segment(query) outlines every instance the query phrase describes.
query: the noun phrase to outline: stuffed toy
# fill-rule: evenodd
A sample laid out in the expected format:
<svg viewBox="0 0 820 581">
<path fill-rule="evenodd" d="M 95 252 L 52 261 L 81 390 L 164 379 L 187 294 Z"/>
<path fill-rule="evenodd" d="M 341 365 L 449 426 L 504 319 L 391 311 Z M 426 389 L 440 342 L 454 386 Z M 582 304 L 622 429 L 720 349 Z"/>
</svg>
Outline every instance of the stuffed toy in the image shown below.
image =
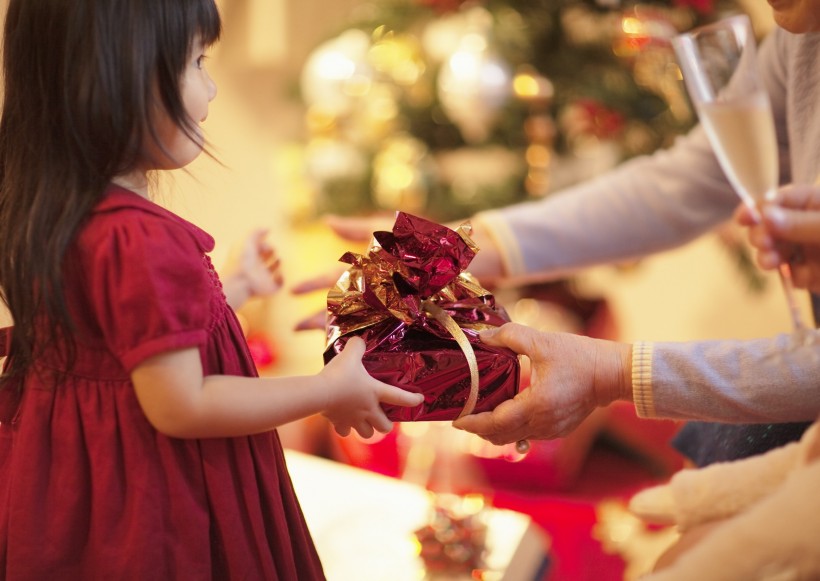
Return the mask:
<svg viewBox="0 0 820 581">
<path fill-rule="evenodd" d="M 677 554 L 671 563 L 656 566 L 655 571 L 642 581 L 721 580 L 751 580 L 782 581 L 820 579 L 820 418 L 799 441 L 773 450 L 765 454 L 737 461 L 715 464 L 699 469 L 685 469 L 675 474 L 667 484 L 646 489 L 633 496 L 628 507 L 632 512 L 650 523 L 676 526 L 684 536 L 699 529 L 707 531 L 697 542 Z"/>
</svg>

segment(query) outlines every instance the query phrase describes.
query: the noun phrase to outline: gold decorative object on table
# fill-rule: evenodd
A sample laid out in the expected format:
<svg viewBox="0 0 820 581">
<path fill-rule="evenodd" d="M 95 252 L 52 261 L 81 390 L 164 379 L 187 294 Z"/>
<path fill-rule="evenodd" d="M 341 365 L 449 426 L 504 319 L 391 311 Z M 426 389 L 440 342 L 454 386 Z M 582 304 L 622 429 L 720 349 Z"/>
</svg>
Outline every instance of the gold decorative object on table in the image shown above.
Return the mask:
<svg viewBox="0 0 820 581">
<path fill-rule="evenodd" d="M 307 454 L 286 450 L 286 458 L 294 486 L 329 581 L 420 581 L 424 579 L 455 581 L 541 581 L 550 564 L 550 540 L 544 531 L 526 515 L 485 505 L 481 496 L 436 495 L 420 486 Z M 452 571 L 445 576 L 433 576 L 426 566 L 417 532 L 434 523 L 437 510 L 442 510 L 444 529 L 448 526 L 446 519 L 452 518 L 449 524 L 454 531 L 475 531 L 464 554 L 481 554 L 480 568 L 463 574 Z M 427 548 L 432 546 L 428 539 Z"/>
<path fill-rule="evenodd" d="M 452 495 L 433 495 L 431 514 L 428 522 L 414 532 L 417 543 L 419 556 L 423 560 L 428 579 L 451 579 L 463 575 L 475 580 L 485 568 L 484 557 L 486 546 L 487 526 L 484 518 L 486 507 L 482 495 L 471 495 L 463 497 Z"/>
</svg>

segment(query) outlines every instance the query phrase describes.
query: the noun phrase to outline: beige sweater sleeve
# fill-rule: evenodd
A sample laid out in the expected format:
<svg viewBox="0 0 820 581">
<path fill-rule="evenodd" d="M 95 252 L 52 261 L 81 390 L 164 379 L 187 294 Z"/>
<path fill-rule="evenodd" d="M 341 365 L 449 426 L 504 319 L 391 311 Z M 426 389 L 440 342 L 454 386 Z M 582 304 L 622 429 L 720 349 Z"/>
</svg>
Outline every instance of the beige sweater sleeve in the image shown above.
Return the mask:
<svg viewBox="0 0 820 581">
<path fill-rule="evenodd" d="M 636 343 L 633 347 L 633 400 L 640 417 L 655 418 L 690 419 L 735 423 L 812 421 L 820 415 L 820 343 L 812 345 L 795 344 L 790 335 L 780 335 L 775 337 L 751 340 L 726 340 L 673 343 Z"/>
</svg>

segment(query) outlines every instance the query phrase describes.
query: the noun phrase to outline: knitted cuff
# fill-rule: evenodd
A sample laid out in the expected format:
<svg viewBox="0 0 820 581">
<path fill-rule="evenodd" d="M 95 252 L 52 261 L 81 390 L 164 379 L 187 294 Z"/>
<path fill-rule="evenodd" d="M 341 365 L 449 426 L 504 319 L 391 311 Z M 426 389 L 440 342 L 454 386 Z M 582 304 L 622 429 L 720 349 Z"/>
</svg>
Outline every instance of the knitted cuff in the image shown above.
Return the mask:
<svg viewBox="0 0 820 581">
<path fill-rule="evenodd" d="M 635 342 L 632 349 L 632 386 L 633 400 L 637 415 L 644 418 L 651 418 L 656 417 L 652 390 L 652 365 L 653 343 L 645 342 Z"/>
<path fill-rule="evenodd" d="M 480 223 L 482 228 L 493 241 L 498 249 L 505 273 L 509 278 L 527 274 L 523 255 L 514 232 L 498 212 L 486 211 L 477 214 L 471 218 L 471 222 Z"/>
</svg>

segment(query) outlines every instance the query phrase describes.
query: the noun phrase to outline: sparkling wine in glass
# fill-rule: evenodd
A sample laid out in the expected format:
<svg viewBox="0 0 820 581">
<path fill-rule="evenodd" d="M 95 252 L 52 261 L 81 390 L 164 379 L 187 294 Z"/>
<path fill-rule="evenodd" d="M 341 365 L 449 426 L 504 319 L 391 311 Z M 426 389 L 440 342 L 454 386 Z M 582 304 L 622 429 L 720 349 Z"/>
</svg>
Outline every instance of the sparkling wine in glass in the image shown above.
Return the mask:
<svg viewBox="0 0 820 581">
<path fill-rule="evenodd" d="M 761 80 L 756 57 L 756 44 L 750 20 L 747 15 L 738 15 L 690 31 L 675 37 L 672 42 L 686 86 L 706 134 L 724 172 L 740 198 L 750 209 L 757 222 L 761 222 L 759 205 L 775 195 L 779 179 L 778 152 L 773 117 L 769 98 Z M 807 330 L 795 295 L 789 262 L 782 262 L 778 269 L 790 311 L 795 332 L 804 336 Z"/>
</svg>

